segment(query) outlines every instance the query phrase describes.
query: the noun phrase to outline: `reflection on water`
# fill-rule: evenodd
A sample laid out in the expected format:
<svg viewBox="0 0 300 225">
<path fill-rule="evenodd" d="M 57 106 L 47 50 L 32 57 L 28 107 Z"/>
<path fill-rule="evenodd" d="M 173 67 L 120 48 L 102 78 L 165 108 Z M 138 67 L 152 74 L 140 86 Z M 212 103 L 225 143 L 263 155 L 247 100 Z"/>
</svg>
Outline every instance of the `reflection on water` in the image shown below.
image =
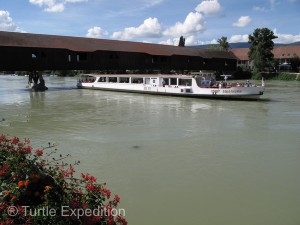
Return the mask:
<svg viewBox="0 0 300 225">
<path fill-rule="evenodd" d="M 74 89 L 76 80 L 71 78 L 46 78 L 46 84 L 50 90 L 44 93 L 33 93 L 25 90 L 26 78 L 0 76 L 0 122 L 1 132 L 23 137 L 31 137 L 33 144 L 37 146 L 54 141 L 60 144 L 59 149 L 64 153 L 70 153 L 75 160 L 80 159 L 81 163 L 79 171 L 88 171 L 107 183 L 114 193 L 119 193 L 130 224 L 200 224 L 244 225 L 263 224 L 281 225 L 286 224 L 299 224 L 300 199 L 299 158 L 300 112 L 299 83 L 287 82 L 267 82 L 266 101 L 227 101 L 170 97 Z"/>
</svg>

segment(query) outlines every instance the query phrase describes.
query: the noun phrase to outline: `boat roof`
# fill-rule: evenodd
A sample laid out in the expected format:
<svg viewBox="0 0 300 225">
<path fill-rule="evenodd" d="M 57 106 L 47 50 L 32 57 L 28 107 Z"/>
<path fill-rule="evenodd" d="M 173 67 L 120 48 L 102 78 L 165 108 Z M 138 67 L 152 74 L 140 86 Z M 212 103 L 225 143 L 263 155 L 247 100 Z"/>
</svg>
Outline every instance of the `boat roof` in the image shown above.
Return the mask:
<svg viewBox="0 0 300 225">
<path fill-rule="evenodd" d="M 174 74 L 83 74 L 82 76 L 100 77 L 138 77 L 136 78 L 145 77 L 157 77 L 180 78 L 193 78 L 193 76 L 192 75 Z"/>
</svg>

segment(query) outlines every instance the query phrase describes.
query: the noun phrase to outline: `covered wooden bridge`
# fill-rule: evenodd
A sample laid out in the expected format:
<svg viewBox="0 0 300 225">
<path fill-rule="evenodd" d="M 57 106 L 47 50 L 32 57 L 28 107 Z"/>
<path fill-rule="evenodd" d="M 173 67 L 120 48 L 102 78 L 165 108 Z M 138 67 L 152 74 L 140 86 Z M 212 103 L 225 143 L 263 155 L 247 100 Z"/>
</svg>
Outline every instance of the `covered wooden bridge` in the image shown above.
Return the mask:
<svg viewBox="0 0 300 225">
<path fill-rule="evenodd" d="M 236 57 L 230 52 L 207 50 L 188 47 L 182 47 L 145 43 L 99 39 L 75 37 L 47 35 L 24 33 L 6 32 L 0 31 L 0 71 L 11 70 L 15 71 L 48 70 L 121 70 L 132 69 L 185 70 L 234 70 L 236 65 Z"/>
</svg>

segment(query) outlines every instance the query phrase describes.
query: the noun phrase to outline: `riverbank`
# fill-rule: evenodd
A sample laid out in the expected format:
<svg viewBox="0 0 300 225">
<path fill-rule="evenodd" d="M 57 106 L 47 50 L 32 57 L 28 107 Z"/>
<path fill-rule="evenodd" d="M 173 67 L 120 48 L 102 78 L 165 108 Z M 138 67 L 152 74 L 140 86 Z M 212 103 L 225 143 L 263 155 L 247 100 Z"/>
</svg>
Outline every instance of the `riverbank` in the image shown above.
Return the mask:
<svg viewBox="0 0 300 225">
<path fill-rule="evenodd" d="M 270 79 L 274 80 L 290 81 L 300 81 L 300 73 L 291 73 L 281 72 L 283 73 L 278 73 L 278 75 L 273 77 L 273 78 Z"/>
<path fill-rule="evenodd" d="M 270 80 L 287 81 L 300 81 L 300 73 L 296 73 L 282 72 L 276 73 L 278 72 L 272 72 L 268 73 L 264 73 L 252 74 L 252 75 L 251 79 L 256 80 L 261 80 L 262 78 L 262 77 L 266 80 Z"/>
</svg>

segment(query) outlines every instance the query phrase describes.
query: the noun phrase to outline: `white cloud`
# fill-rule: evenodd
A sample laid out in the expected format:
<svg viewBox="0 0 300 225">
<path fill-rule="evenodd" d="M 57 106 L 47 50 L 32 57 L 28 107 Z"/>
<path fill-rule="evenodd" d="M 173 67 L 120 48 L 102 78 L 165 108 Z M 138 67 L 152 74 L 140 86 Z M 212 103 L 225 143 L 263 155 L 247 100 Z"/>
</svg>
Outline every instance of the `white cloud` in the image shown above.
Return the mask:
<svg viewBox="0 0 300 225">
<path fill-rule="evenodd" d="M 244 27 L 248 25 L 251 21 L 251 18 L 248 16 L 241 16 L 238 20 L 238 21 L 233 23 L 233 26 L 238 27 Z"/>
<path fill-rule="evenodd" d="M 162 3 L 164 0 L 146 0 L 146 7 L 151 7 Z"/>
<path fill-rule="evenodd" d="M 174 38 L 172 39 L 168 39 L 165 41 L 158 42 L 160 43 L 158 44 L 171 45 L 177 46 L 179 43 L 179 38 Z"/>
<path fill-rule="evenodd" d="M 192 35 L 187 37 L 186 36 L 185 43 L 186 46 L 197 45 L 199 44 L 199 42 L 196 36 Z"/>
<path fill-rule="evenodd" d="M 130 27 L 126 28 L 122 31 L 116 32 L 114 32 L 112 36 L 113 38 L 127 40 L 132 39 L 138 37 L 147 37 L 151 38 L 156 37 L 161 37 L 161 32 L 162 30 L 161 25 L 158 20 L 157 18 L 151 18 L 151 17 L 147 19 L 139 26 L 137 27 Z"/>
<path fill-rule="evenodd" d="M 0 11 L 0 30 L 3 31 L 20 32 L 25 32 L 23 31 L 14 24 L 13 20 L 10 16 L 10 13 L 7 11 Z"/>
<path fill-rule="evenodd" d="M 47 12 L 52 12 L 54 13 L 63 12 L 65 8 L 64 4 L 60 3 L 61 4 L 56 4 L 49 6 L 44 10 Z"/>
<path fill-rule="evenodd" d="M 43 7 L 46 12 L 50 12 L 54 13 L 63 12 L 65 9 L 65 5 L 69 3 L 75 3 L 89 1 L 87 0 L 29 0 L 30 3 L 36 5 L 40 6 L 38 7 Z"/>
<path fill-rule="evenodd" d="M 182 35 L 185 36 L 194 34 L 204 31 L 204 20 L 202 14 L 201 14 L 197 12 L 190 12 L 183 23 L 179 22 L 178 22 L 173 26 L 167 29 L 163 32 L 164 35 L 169 36 L 175 37 L 182 36 Z"/>
<path fill-rule="evenodd" d="M 247 34 L 243 34 L 245 35 L 232 35 L 230 39 L 229 40 L 230 43 L 244 42 L 248 42 L 249 38 L 249 35 Z"/>
<path fill-rule="evenodd" d="M 277 43 L 282 43 L 286 44 L 295 42 L 299 42 L 300 40 L 300 34 L 296 35 L 288 34 L 283 34 L 277 33 L 277 29 L 274 29 L 274 35 L 278 37 L 279 38 L 274 39 L 274 42 Z"/>
<path fill-rule="evenodd" d="M 205 0 L 201 2 L 195 9 L 197 12 L 202 13 L 206 15 L 213 15 L 219 13 L 221 10 L 221 6 L 218 1 L 219 0 Z"/>
<path fill-rule="evenodd" d="M 189 36 L 185 38 L 185 44 L 186 46 L 197 45 L 199 44 L 199 41 L 198 41 L 196 36 L 192 35 L 193 36 Z M 174 39 L 169 39 L 165 41 L 161 41 L 160 44 L 172 45 L 177 46 L 178 46 L 179 42 L 179 39 L 181 38 L 172 38 Z"/>
<path fill-rule="evenodd" d="M 268 10 L 264 7 L 254 6 L 253 9 L 254 11 L 261 12 L 267 12 Z"/>
<path fill-rule="evenodd" d="M 86 37 L 93 38 L 101 38 L 102 36 L 107 34 L 107 32 L 105 31 L 100 27 L 95 26 L 95 27 L 89 29 L 87 35 L 86 33 Z"/>
<path fill-rule="evenodd" d="M 268 0 L 269 4 L 270 5 L 266 8 L 267 7 L 255 6 L 253 8 L 254 11 L 263 12 L 267 12 L 275 10 L 276 5 L 280 4 L 275 0 Z M 294 0 L 290 0 L 288 1 L 292 1 Z"/>
<path fill-rule="evenodd" d="M 29 0 L 30 3 L 33 4 L 40 6 L 40 7 L 45 5 L 47 6 L 52 5 L 54 4 L 54 0 Z"/>
<path fill-rule="evenodd" d="M 85 2 L 89 0 L 64 0 L 65 3 L 72 3 Z"/>
</svg>

